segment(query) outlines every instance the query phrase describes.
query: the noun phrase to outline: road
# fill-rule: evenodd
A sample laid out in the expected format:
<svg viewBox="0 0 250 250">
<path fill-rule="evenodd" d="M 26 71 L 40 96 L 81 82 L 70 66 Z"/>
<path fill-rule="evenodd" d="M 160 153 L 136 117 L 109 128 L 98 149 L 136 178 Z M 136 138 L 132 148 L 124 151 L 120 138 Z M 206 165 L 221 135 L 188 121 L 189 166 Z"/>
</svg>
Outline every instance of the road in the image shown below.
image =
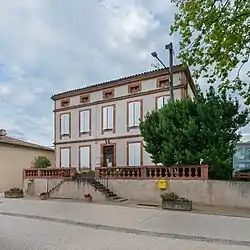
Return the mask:
<svg viewBox="0 0 250 250">
<path fill-rule="evenodd" d="M 189 213 L 174 212 L 151 209 L 134 208 L 104 205 L 54 201 L 14 200 L 8 200 L 2 199 L 0 206 L 0 250 L 28 250 L 55 249 L 70 250 L 91 249 L 95 250 L 116 249 L 132 249 L 148 249 L 201 250 L 205 249 L 210 250 L 234 250 L 239 249 L 241 250 L 250 249 L 249 230 L 250 232 L 250 219 L 231 217 L 193 214 Z"/>
</svg>

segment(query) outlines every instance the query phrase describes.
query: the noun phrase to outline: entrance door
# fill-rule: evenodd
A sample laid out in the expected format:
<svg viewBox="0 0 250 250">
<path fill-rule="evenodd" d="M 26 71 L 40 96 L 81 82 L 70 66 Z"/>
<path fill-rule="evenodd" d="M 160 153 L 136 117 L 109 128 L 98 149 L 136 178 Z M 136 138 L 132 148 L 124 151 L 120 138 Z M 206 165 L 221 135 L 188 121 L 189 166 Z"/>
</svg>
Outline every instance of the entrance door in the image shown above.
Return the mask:
<svg viewBox="0 0 250 250">
<path fill-rule="evenodd" d="M 102 155 L 103 153 L 102 162 L 102 166 L 105 167 L 111 167 L 115 166 L 116 162 L 115 164 L 115 145 L 103 145 L 102 148 Z"/>
</svg>

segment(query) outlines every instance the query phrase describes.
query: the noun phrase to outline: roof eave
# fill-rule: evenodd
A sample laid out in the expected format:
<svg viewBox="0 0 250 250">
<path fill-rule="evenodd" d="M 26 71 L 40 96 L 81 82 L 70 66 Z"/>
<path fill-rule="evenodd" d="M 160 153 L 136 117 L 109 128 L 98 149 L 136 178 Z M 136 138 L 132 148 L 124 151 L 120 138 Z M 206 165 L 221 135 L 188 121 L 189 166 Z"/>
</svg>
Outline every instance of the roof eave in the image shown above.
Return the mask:
<svg viewBox="0 0 250 250">
<path fill-rule="evenodd" d="M 31 149 L 40 150 L 54 152 L 55 150 L 51 148 L 46 148 L 40 147 L 42 148 L 29 146 L 17 144 L 1 141 L 0 140 L 0 144 L 3 144 L 11 146 L 26 148 Z"/>
<path fill-rule="evenodd" d="M 143 80 L 143 78 L 156 77 L 166 72 L 169 72 L 169 68 L 166 69 L 162 68 L 164 69 L 155 70 L 137 74 L 130 76 L 121 78 L 114 80 L 109 81 L 100 83 L 99 84 L 91 85 L 86 87 L 73 90 L 64 92 L 51 96 L 51 99 L 54 101 L 62 99 L 67 97 L 71 97 L 79 94 L 83 94 L 80 92 L 86 92 L 89 90 L 91 91 L 95 88 L 100 89 L 105 86 L 105 87 L 109 85 L 117 83 L 118 84 L 124 84 L 129 81 L 132 81 Z M 177 65 L 173 67 L 173 72 L 179 72 L 186 69 L 187 68 L 181 65 Z"/>
</svg>

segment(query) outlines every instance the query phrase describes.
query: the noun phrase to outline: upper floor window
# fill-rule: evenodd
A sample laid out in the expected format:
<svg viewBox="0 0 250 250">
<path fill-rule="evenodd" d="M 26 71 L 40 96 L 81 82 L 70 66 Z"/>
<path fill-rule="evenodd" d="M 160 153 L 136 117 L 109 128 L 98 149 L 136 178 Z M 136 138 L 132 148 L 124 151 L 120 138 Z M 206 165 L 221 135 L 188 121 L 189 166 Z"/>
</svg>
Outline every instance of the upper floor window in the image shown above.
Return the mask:
<svg viewBox="0 0 250 250">
<path fill-rule="evenodd" d="M 140 100 L 138 101 L 129 102 L 128 105 L 128 128 L 138 127 L 140 123 L 140 119 L 142 119 L 142 100 Z"/>
<path fill-rule="evenodd" d="M 61 138 L 67 136 L 71 137 L 70 136 L 70 113 L 64 113 L 66 114 L 61 114 L 60 119 L 60 136 Z"/>
<path fill-rule="evenodd" d="M 164 77 L 157 79 L 157 88 L 169 87 L 169 78 L 167 77 Z"/>
<path fill-rule="evenodd" d="M 91 132 L 91 111 L 89 108 L 88 110 L 84 110 L 80 111 L 79 116 L 80 122 L 79 120 L 80 128 L 80 134 L 84 134 L 86 133 L 90 134 Z"/>
<path fill-rule="evenodd" d="M 115 97 L 114 96 L 114 89 L 111 89 L 103 91 L 103 99 L 107 99 Z"/>
<path fill-rule="evenodd" d="M 91 95 L 88 94 L 80 96 L 80 103 L 89 103 L 90 101 L 90 96 Z"/>
<path fill-rule="evenodd" d="M 141 91 L 141 83 L 136 83 L 128 85 L 128 93 L 136 93 Z"/>
<path fill-rule="evenodd" d="M 159 96 L 161 97 L 156 97 L 156 109 L 158 110 L 162 108 L 166 103 L 167 105 L 168 99 L 169 101 L 169 96 Z"/>
<path fill-rule="evenodd" d="M 113 130 L 114 133 L 115 131 L 115 105 L 112 105 L 108 106 L 102 107 L 102 132 L 107 131 Z"/>
<path fill-rule="evenodd" d="M 71 167 L 71 151 L 70 147 L 63 147 L 65 148 L 60 148 L 60 167 L 64 168 L 68 168 Z"/>
<path fill-rule="evenodd" d="M 61 107 L 66 107 L 70 105 L 70 99 L 64 99 L 63 101 L 62 99 L 60 103 Z"/>
</svg>

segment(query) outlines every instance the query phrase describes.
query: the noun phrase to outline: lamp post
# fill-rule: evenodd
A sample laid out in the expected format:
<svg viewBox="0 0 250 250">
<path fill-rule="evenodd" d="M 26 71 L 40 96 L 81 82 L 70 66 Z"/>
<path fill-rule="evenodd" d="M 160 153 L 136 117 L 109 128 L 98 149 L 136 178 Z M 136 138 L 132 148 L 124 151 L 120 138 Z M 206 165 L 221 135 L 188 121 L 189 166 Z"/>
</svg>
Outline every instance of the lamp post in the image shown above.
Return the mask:
<svg viewBox="0 0 250 250">
<path fill-rule="evenodd" d="M 173 83 L 173 48 L 172 41 L 170 44 L 166 45 L 165 44 L 165 49 L 169 50 L 169 65 L 170 81 L 170 99 L 173 100 L 174 100 L 174 96 Z M 152 57 L 153 57 L 157 59 L 165 69 L 169 69 L 166 66 L 161 60 L 158 56 L 156 52 L 153 52 L 151 53 Z"/>
</svg>

